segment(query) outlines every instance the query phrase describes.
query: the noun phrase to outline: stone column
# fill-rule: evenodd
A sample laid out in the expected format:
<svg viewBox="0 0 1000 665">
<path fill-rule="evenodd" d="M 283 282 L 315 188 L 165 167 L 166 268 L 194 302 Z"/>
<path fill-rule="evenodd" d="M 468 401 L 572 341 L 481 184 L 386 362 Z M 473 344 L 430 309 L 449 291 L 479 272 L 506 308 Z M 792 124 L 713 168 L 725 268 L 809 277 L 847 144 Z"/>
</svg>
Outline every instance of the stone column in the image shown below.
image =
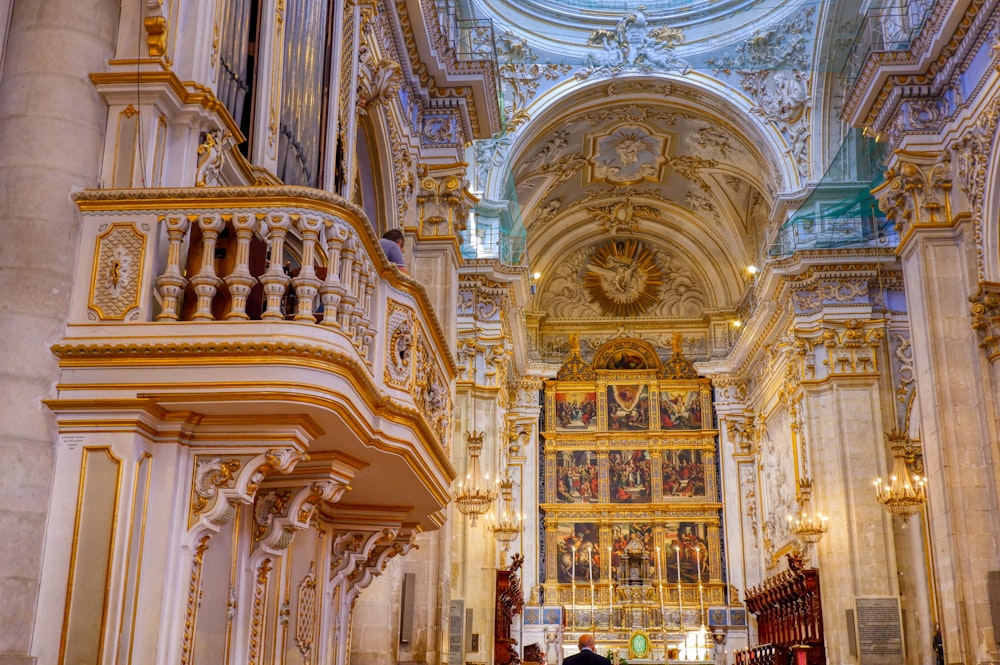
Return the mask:
<svg viewBox="0 0 1000 665">
<path fill-rule="evenodd" d="M 1000 659 L 993 634 L 986 580 L 987 572 L 1000 566 L 994 535 L 1000 530 L 995 456 L 989 399 L 995 392 L 972 326 L 967 297 L 977 292 L 975 242 L 970 217 L 953 214 L 951 207 L 951 168 L 947 154 L 905 152 L 888 172 L 887 183 L 876 192 L 882 209 L 897 222 L 902 238 L 899 249 L 906 285 L 907 306 L 914 324 L 911 331 L 925 469 L 928 479 L 930 533 L 947 662 L 994 662 Z"/>
<path fill-rule="evenodd" d="M 38 400 L 53 396 L 58 367 L 48 345 L 63 334 L 76 262 L 78 230 L 74 207 L 67 194 L 74 188 L 96 186 L 107 112 L 86 75 L 104 68 L 107 56 L 113 51 L 120 3 L 116 0 L 55 0 L 43 4 L 27 0 L 13 3 L 0 83 L 0 202 L 0 224 L 4 239 L 0 260 L 0 289 L 4 294 L 4 307 L 0 309 L 0 335 L 4 340 L 4 365 L 0 388 L 4 417 L 0 417 L 0 483 L 7 490 L 0 516 L 5 535 L 0 551 L 0 622 L 0 664 L 32 663 L 30 639 L 39 586 L 43 531 L 52 480 L 54 421 Z"/>
</svg>

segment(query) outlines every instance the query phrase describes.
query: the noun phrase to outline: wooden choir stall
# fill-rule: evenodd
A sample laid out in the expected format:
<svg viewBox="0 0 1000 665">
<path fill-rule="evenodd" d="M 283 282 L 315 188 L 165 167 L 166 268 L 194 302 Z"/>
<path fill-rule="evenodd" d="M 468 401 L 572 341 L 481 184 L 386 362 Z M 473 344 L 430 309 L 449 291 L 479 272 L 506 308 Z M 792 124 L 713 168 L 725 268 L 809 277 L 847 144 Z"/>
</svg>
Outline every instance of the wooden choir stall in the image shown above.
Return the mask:
<svg viewBox="0 0 1000 665">
<path fill-rule="evenodd" d="M 823 624 L 818 573 L 817 569 L 805 569 L 800 555 L 788 554 L 789 569 L 748 590 L 746 594 L 746 606 L 757 618 L 759 645 L 736 653 L 736 665 L 826 665 Z"/>
<path fill-rule="evenodd" d="M 519 554 L 515 554 L 508 568 L 498 570 L 496 576 L 495 634 L 494 651 L 494 665 L 517 665 L 521 662 L 516 651 L 517 640 L 513 638 L 511 629 L 514 617 L 520 614 L 524 606 L 524 600 L 522 588 L 517 573 L 523 562 L 523 557 Z"/>
</svg>

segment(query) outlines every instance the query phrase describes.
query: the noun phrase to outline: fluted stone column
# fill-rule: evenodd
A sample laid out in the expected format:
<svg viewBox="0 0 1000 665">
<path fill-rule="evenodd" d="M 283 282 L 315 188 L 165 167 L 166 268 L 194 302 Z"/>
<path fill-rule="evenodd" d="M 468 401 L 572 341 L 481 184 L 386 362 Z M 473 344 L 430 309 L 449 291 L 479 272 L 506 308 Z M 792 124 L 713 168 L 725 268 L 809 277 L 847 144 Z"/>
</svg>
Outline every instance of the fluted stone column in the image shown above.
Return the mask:
<svg viewBox="0 0 1000 665">
<path fill-rule="evenodd" d="M 0 231 L 0 290 L 5 294 L 0 314 L 3 366 L 0 372 L 0 486 L 4 487 L 4 499 L 0 507 L 0 599 L 0 665 L 32 663 L 30 642 L 40 576 L 40 563 L 52 475 L 55 430 L 52 417 L 39 400 L 54 396 L 58 369 L 48 346 L 63 334 L 76 262 L 78 230 L 75 209 L 68 195 L 73 188 L 95 187 L 104 138 L 105 108 L 86 75 L 104 68 L 107 56 L 113 51 L 120 4 L 114 0 L 16 0 L 13 5 L 0 83 Z"/>
<path fill-rule="evenodd" d="M 967 297 L 977 293 L 975 243 L 972 218 L 956 215 L 951 208 L 951 168 L 947 153 L 907 154 L 889 169 L 887 182 L 879 192 L 880 207 L 901 226 L 903 240 L 899 248 L 905 278 L 907 305 L 912 322 L 912 345 L 920 412 L 922 443 L 929 498 L 928 512 L 947 663 L 995 662 L 998 657 L 986 584 L 988 571 L 1000 568 L 995 536 L 1000 530 L 995 471 L 998 467 L 990 424 L 994 388 L 984 367 L 987 358 L 979 348 Z"/>
</svg>

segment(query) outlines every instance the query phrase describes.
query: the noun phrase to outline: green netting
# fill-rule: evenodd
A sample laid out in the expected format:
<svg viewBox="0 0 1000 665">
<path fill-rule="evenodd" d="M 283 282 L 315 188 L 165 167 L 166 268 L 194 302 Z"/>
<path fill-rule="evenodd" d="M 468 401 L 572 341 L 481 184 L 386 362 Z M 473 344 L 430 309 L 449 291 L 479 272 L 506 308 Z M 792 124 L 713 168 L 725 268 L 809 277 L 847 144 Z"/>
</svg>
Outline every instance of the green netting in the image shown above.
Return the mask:
<svg viewBox="0 0 1000 665">
<path fill-rule="evenodd" d="M 888 154 L 886 146 L 864 136 L 860 130 L 851 130 L 822 178 L 800 207 L 770 238 L 766 259 L 784 258 L 799 250 L 848 247 L 889 246 L 896 244 L 896 236 L 891 224 L 879 210 L 871 191 L 882 182 Z"/>
<path fill-rule="evenodd" d="M 495 258 L 507 265 L 519 266 L 525 264 L 526 230 L 523 222 L 512 175 L 508 171 L 504 176 L 500 201 L 482 200 L 476 207 L 469 221 L 468 227 L 463 234 L 462 255 L 467 258 Z"/>
</svg>

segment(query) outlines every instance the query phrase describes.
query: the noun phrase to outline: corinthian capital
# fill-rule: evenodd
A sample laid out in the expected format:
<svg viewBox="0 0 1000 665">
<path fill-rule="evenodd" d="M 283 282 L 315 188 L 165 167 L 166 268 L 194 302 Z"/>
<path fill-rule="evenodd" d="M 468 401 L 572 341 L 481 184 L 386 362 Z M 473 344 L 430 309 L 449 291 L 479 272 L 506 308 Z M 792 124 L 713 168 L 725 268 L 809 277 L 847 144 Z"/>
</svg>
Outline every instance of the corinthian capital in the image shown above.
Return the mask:
<svg viewBox="0 0 1000 665">
<path fill-rule="evenodd" d="M 419 219 L 419 232 L 422 238 L 454 236 L 457 232 L 465 230 L 468 213 L 477 200 L 468 190 L 469 183 L 464 177 L 465 164 L 460 164 L 453 167 L 437 168 L 426 165 L 419 166 L 419 188 L 417 194 L 417 208 Z"/>
<path fill-rule="evenodd" d="M 894 163 L 886 172 L 886 182 L 872 192 L 879 201 L 879 207 L 895 225 L 900 234 L 905 234 L 911 227 L 952 224 L 951 190 L 952 186 L 950 152 L 931 153 L 899 152 Z"/>
<path fill-rule="evenodd" d="M 980 340 L 979 344 L 985 351 L 991 363 L 1000 358 L 1000 285 L 985 285 L 981 284 L 977 293 L 969 298 L 971 303 L 972 327 L 977 333 Z"/>
</svg>

